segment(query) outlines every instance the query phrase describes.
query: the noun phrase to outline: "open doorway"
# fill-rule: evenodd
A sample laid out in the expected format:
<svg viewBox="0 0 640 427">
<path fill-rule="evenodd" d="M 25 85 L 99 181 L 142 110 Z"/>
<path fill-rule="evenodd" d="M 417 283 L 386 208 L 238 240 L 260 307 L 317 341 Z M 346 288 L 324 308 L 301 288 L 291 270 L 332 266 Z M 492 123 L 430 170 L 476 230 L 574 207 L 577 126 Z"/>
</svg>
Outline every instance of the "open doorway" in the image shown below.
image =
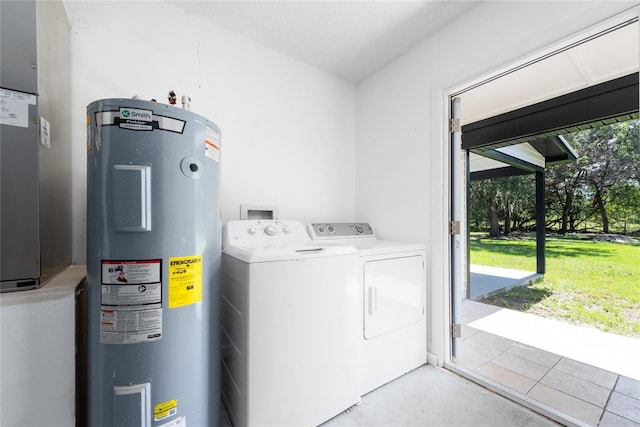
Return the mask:
<svg viewBox="0 0 640 427">
<path fill-rule="evenodd" d="M 626 372 L 617 372 L 608 365 L 600 368 L 594 361 L 621 357 L 623 365 L 631 365 L 631 355 L 640 353 L 640 347 L 594 341 L 594 335 L 582 335 L 580 330 L 537 321 L 530 324 L 521 314 L 476 301 L 471 297 L 478 294 L 474 280 L 473 258 L 469 256 L 468 188 L 474 173 L 477 179 L 526 174 L 535 176 L 534 193 L 529 196 L 536 201 L 536 267 L 518 271 L 508 267 L 483 275 L 499 287 L 520 285 L 546 274 L 546 258 L 544 180 L 545 172 L 556 163 L 576 161 L 577 155 L 562 136 L 570 131 L 638 118 L 638 20 L 632 19 L 551 54 L 528 65 L 455 94 L 452 110 L 460 112 L 460 127 L 452 126 L 453 194 L 452 274 L 453 368 L 555 419 L 577 424 L 602 425 L 626 422 L 639 423 L 638 414 L 621 408 L 640 408 L 640 378 Z M 566 342 L 580 342 L 587 344 L 576 353 L 564 354 L 552 351 L 543 341 L 553 336 Z M 624 62 L 615 50 L 624 46 Z M 575 354 L 600 355 L 582 360 Z M 455 235 L 456 223 L 460 225 L 461 235 Z M 593 106 L 611 108 L 594 112 Z M 618 97 L 620 91 L 626 93 L 624 100 Z"/>
</svg>

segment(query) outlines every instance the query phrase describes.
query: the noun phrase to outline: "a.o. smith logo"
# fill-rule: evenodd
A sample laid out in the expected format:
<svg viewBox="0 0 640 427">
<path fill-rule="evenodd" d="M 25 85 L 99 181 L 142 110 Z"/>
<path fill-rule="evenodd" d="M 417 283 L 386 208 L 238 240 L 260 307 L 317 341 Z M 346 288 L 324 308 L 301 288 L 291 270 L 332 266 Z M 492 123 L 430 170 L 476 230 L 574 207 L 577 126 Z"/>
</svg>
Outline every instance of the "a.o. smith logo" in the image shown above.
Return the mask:
<svg viewBox="0 0 640 427">
<path fill-rule="evenodd" d="M 122 119 L 129 120 L 152 121 L 152 115 L 151 111 L 145 110 L 134 109 L 122 108 L 120 111 L 120 118 Z"/>
</svg>

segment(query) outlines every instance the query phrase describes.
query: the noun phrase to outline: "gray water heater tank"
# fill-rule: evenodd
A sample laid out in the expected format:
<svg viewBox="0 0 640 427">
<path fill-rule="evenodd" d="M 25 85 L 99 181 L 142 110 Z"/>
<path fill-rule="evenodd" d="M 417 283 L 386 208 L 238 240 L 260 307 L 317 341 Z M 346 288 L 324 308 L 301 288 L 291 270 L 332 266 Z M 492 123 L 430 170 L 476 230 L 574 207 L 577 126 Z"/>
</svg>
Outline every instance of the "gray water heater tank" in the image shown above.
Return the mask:
<svg viewBox="0 0 640 427">
<path fill-rule="evenodd" d="M 87 109 L 87 185 L 87 425 L 93 426 L 194 427 L 217 426 L 220 412 L 220 364 L 219 301 L 221 246 L 221 230 L 219 212 L 220 164 L 220 130 L 214 123 L 194 113 L 168 105 L 132 99 L 105 99 L 92 102 Z"/>
</svg>

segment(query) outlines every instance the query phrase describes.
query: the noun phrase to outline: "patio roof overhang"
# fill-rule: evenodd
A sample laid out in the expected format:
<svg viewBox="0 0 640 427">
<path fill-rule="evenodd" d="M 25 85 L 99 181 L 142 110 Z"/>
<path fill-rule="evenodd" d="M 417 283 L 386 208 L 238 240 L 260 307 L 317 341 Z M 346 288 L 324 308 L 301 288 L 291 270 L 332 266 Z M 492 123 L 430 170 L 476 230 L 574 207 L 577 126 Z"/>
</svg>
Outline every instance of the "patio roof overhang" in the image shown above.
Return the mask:
<svg viewBox="0 0 640 427">
<path fill-rule="evenodd" d="M 476 180 L 533 173 L 543 171 L 550 166 L 575 161 L 578 155 L 562 136 L 562 134 L 638 118 L 639 98 L 639 76 L 637 72 L 625 76 L 539 103 L 462 126 L 462 148 L 470 151 L 470 179 Z"/>
<path fill-rule="evenodd" d="M 525 143 L 498 148 L 484 147 L 471 151 L 470 160 L 471 181 L 486 179 L 528 174 L 543 170 L 550 166 L 574 162 L 577 158 L 577 154 L 566 140 L 561 135 L 545 138 L 541 138 Z"/>
</svg>

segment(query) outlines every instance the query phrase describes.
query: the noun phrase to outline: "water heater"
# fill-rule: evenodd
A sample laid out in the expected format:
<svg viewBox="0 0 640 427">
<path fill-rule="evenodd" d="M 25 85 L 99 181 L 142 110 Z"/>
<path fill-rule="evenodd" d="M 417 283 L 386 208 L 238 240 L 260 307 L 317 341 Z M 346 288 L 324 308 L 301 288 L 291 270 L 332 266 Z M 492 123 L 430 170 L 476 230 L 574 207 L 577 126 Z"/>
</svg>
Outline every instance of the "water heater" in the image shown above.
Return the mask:
<svg viewBox="0 0 640 427">
<path fill-rule="evenodd" d="M 220 407 L 220 373 L 219 298 L 221 245 L 219 209 L 220 159 L 220 130 L 214 123 L 194 113 L 168 105 L 132 99 L 105 99 L 92 102 L 87 109 L 87 326 L 87 424 L 91 426 L 181 427 L 212 426 L 218 424 Z"/>
</svg>

